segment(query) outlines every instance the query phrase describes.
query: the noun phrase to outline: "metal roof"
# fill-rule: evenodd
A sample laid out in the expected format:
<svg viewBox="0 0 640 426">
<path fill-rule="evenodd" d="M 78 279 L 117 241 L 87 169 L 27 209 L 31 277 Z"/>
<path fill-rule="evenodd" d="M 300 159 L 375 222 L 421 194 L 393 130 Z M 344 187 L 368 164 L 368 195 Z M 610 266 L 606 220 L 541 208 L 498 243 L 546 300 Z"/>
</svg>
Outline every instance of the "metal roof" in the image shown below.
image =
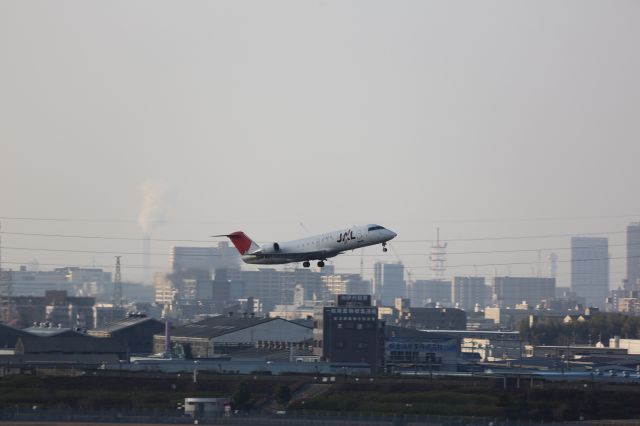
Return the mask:
<svg viewBox="0 0 640 426">
<path fill-rule="evenodd" d="M 25 354 L 48 353 L 127 353 L 127 347 L 125 343 L 113 338 L 100 338 L 79 334 L 76 336 L 55 336 L 47 337 L 29 336 L 21 337 L 16 345 L 16 353 Z"/>
<path fill-rule="evenodd" d="M 211 317 L 201 321 L 188 324 L 176 328 L 170 333 L 175 337 L 212 338 L 238 331 L 247 328 L 273 321 L 283 321 L 293 323 L 281 318 L 260 318 L 254 317 L 226 316 Z M 299 324 L 295 324 L 301 327 L 310 328 Z"/>
<path fill-rule="evenodd" d="M 152 321 L 164 324 L 163 322 L 154 318 L 150 317 L 130 317 L 111 322 L 104 325 L 95 329 L 89 330 L 89 334 L 100 333 L 112 333 L 118 331 L 137 325 L 147 322 Z"/>
</svg>

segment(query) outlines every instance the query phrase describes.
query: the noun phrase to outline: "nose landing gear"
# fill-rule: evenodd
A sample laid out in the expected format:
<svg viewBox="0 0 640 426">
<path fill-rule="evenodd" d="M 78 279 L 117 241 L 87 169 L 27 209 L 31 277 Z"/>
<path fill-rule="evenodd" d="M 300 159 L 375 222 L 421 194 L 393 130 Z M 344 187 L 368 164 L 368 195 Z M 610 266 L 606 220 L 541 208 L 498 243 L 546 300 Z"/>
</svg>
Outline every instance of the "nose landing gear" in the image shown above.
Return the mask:
<svg viewBox="0 0 640 426">
<path fill-rule="evenodd" d="M 325 265 L 324 261 L 320 260 L 322 261 L 318 261 L 317 264 L 318 267 L 324 267 Z"/>
<path fill-rule="evenodd" d="M 388 250 L 386 246 L 386 242 L 383 242 L 382 244 L 383 250 L 382 248 L 383 252 L 387 252 Z"/>
</svg>

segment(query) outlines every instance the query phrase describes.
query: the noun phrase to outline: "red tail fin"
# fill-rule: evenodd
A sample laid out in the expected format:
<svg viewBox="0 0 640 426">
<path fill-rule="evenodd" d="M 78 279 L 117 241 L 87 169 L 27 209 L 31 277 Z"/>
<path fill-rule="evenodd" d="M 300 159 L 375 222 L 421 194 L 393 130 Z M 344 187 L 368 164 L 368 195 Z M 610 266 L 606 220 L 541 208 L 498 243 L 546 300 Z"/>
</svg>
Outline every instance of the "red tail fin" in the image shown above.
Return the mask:
<svg viewBox="0 0 640 426">
<path fill-rule="evenodd" d="M 244 232 L 240 231 L 236 231 L 228 235 L 226 235 L 231 241 L 234 245 L 240 254 L 243 255 L 249 251 L 252 245 L 255 244 Z"/>
</svg>

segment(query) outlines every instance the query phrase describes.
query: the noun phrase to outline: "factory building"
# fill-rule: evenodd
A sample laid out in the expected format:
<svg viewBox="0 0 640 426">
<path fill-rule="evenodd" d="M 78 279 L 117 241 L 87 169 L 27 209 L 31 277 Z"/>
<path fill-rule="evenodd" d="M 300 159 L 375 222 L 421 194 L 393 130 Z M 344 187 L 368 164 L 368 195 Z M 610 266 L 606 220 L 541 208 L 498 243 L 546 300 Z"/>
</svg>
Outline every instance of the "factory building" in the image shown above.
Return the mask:
<svg viewBox="0 0 640 426">
<path fill-rule="evenodd" d="M 196 322 L 177 327 L 171 331 L 171 344 L 179 345 L 187 358 L 206 358 L 252 347 L 283 348 L 293 345 L 301 345 L 312 338 L 312 328 L 279 318 L 259 318 L 248 315 L 240 315 L 228 314 L 209 318 Z M 166 343 L 164 334 L 156 334 L 154 338 L 154 352 L 160 353 L 165 351 Z"/>
<path fill-rule="evenodd" d="M 156 319 L 136 314 L 130 314 L 125 318 L 108 324 L 96 329 L 87 331 L 90 336 L 104 338 L 112 338 L 125 343 L 128 347 L 131 354 L 152 354 L 154 351 L 153 336 L 164 331 L 165 327 L 165 323 Z"/>
</svg>

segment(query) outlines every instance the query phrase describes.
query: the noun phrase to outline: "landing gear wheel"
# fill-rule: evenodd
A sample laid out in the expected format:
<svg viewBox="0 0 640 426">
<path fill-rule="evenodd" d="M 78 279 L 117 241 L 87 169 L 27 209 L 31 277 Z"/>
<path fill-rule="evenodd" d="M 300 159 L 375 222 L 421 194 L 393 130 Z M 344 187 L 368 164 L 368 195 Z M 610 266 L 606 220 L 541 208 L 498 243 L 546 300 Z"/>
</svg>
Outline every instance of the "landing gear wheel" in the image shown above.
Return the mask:
<svg viewBox="0 0 640 426">
<path fill-rule="evenodd" d="M 389 250 L 385 247 L 383 247 L 383 252 L 387 252 Z"/>
<path fill-rule="evenodd" d="M 324 261 L 318 261 L 317 264 L 318 267 L 324 267 L 325 265 Z"/>
<path fill-rule="evenodd" d="M 308 261 L 304 261 L 303 263 L 303 267 L 307 268 L 310 267 L 310 262 Z"/>
</svg>

